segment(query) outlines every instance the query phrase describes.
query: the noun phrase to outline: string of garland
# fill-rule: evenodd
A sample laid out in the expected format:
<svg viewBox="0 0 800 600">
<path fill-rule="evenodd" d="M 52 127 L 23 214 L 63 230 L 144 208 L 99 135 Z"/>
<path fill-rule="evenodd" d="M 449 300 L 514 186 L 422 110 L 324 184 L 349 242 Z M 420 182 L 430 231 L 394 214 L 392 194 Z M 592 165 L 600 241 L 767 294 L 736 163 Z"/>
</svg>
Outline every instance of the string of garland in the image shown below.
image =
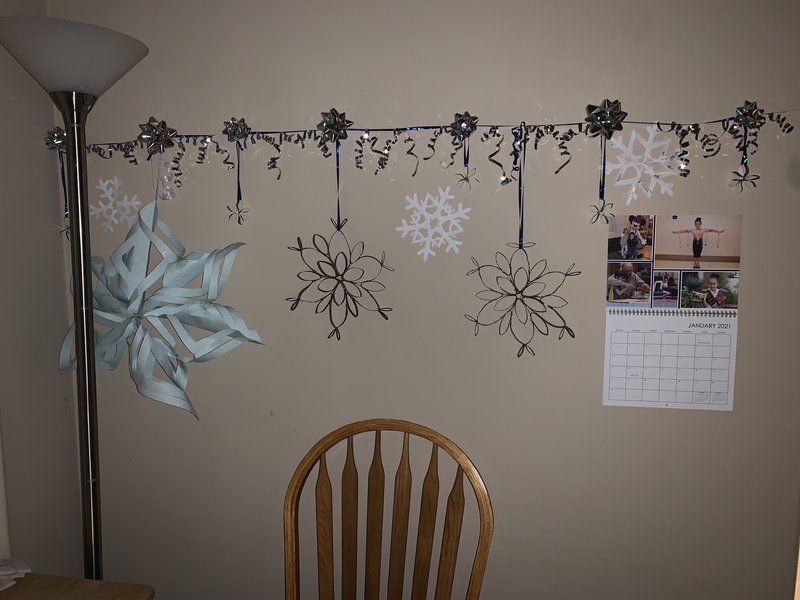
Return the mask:
<svg viewBox="0 0 800 600">
<path fill-rule="evenodd" d="M 480 125 L 478 117 L 467 112 L 455 113 L 453 122 L 446 124 L 384 128 L 357 128 L 336 109 L 331 109 L 315 129 L 286 130 L 282 131 L 254 130 L 242 118 L 225 121 L 222 133 L 235 148 L 236 162 L 231 161 L 231 150 L 219 142 L 214 134 L 180 134 L 164 121 L 152 117 L 139 127 L 141 131 L 136 139 L 119 142 L 88 144 L 87 150 L 100 158 L 109 159 L 120 153 L 130 164 L 139 165 L 138 150 L 147 150 L 147 160 L 172 148 L 176 149 L 169 166 L 176 187 L 181 187 L 183 174 L 181 163 L 190 147 L 194 149 L 193 163 L 206 164 L 211 154 L 220 156 L 227 169 L 237 169 L 237 200 L 235 206 L 228 206 L 230 219 L 242 224 L 248 209 L 243 206 L 239 176 L 241 153 L 251 146 L 261 143 L 271 146 L 277 153 L 267 160 L 267 169 L 277 171 L 277 181 L 282 177 L 282 159 L 288 143 L 305 149 L 307 145 L 317 146 L 325 158 L 335 155 L 338 164 L 341 150 L 340 139 L 331 137 L 329 133 L 346 124 L 343 129 L 358 133 L 354 143 L 354 162 L 357 169 L 365 169 L 367 151 L 375 162 L 375 176 L 388 167 L 392 153 L 402 145 L 404 154 L 414 161 L 412 177 L 416 176 L 421 163 L 432 159 L 442 150 L 437 147 L 442 137 L 449 138 L 448 158 L 439 162 L 442 169 L 452 166 L 459 151 L 463 152 L 463 170 L 457 185 L 471 185 L 477 169 L 470 169 L 470 137 L 481 128 L 480 142 L 492 147 L 487 159 L 499 172 L 498 179 L 501 186 L 513 182 L 506 169 L 502 152 L 507 134 L 520 126 L 510 125 Z M 661 131 L 673 134 L 677 139 L 679 151 L 673 156 L 680 176 L 686 177 L 691 173 L 688 147 L 696 143 L 701 157 L 710 158 L 720 154 L 723 136 L 731 136 L 741 154 L 740 167 L 732 173 L 732 185 L 740 191 L 755 186 L 759 176 L 751 173 L 749 160 L 758 150 L 758 133 L 768 123 L 774 123 L 784 135 L 794 130 L 785 113 L 797 111 L 767 112 L 748 100 L 730 117 L 695 123 L 628 121 L 619 101 L 605 99 L 598 105 L 588 105 L 584 121 L 523 125 L 534 151 L 547 142 L 554 143 L 562 161 L 554 173 L 558 174 L 573 161 L 569 145 L 579 136 L 600 137 L 602 168 L 599 203 L 590 207 L 595 213 L 592 221 L 607 220 L 609 204 L 604 200 L 605 142 L 625 124 L 655 126 Z M 48 132 L 45 142 L 49 148 L 64 152 L 63 131 L 57 128 Z M 419 136 L 428 136 L 421 157 L 417 150 Z M 329 146 L 332 141 L 336 147 L 333 152 Z M 507 156 L 515 157 L 513 148 Z M 720 132 L 711 131 L 718 125 Z"/>
</svg>

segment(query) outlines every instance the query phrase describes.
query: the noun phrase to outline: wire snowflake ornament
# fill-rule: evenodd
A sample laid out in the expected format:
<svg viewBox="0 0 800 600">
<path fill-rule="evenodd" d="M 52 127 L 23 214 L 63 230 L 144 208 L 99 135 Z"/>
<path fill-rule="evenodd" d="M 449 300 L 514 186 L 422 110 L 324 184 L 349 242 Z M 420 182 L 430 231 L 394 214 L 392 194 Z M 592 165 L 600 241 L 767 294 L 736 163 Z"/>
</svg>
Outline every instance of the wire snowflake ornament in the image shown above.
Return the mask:
<svg viewBox="0 0 800 600">
<path fill-rule="evenodd" d="M 495 264 L 482 265 L 473 257 L 474 268 L 466 276 L 477 274 L 484 287 L 475 296 L 484 303 L 476 316 L 464 315 L 474 326 L 474 335 L 478 335 L 481 327 L 497 326 L 499 334 L 503 335 L 509 332 L 520 346 L 517 352 L 518 358 L 527 353 L 534 355 L 531 344 L 536 333 L 546 336 L 553 331 L 558 331 L 558 338 L 562 339 L 566 333 L 574 339 L 575 333 L 567 324 L 561 312 L 568 302 L 558 293 L 567 277 L 579 275 L 581 271 L 574 271 L 574 263 L 565 271 L 548 270 L 547 261 L 542 259 L 532 264 L 527 251 L 534 243 L 521 244 L 513 243 L 507 244 L 515 249 L 509 258 L 499 251 L 495 255 Z"/>
<path fill-rule="evenodd" d="M 756 174 L 751 174 L 748 163 L 744 163 L 735 171 L 731 171 L 731 180 L 728 186 L 736 188 L 740 194 L 745 188 L 753 188 L 757 187 L 756 181 L 760 180 L 760 176 Z"/>
<path fill-rule="evenodd" d="M 602 220 L 604 224 L 609 224 L 611 218 L 615 218 L 615 214 L 610 212 L 610 209 L 613 208 L 614 203 L 606 203 L 604 199 L 597 204 L 589 206 L 589 210 L 593 213 L 589 223 L 593 224 L 601 220 Z"/>
<path fill-rule="evenodd" d="M 386 321 L 391 308 L 381 306 L 375 295 L 384 290 L 386 286 L 377 279 L 385 271 L 394 271 L 385 261 L 385 252 L 378 258 L 364 254 L 365 246 L 361 241 L 351 247 L 340 227 L 327 239 L 317 233 L 312 237 L 312 246 L 305 246 L 301 239 L 297 237 L 297 246 L 288 249 L 298 252 L 308 269 L 297 274 L 297 278 L 308 283 L 295 297 L 285 299 L 291 303 L 292 312 L 303 302 L 315 305 L 315 313 L 327 313 L 332 329 L 327 337 L 341 340 L 341 328 L 350 316 L 357 318 L 363 310 L 379 313 Z"/>
</svg>

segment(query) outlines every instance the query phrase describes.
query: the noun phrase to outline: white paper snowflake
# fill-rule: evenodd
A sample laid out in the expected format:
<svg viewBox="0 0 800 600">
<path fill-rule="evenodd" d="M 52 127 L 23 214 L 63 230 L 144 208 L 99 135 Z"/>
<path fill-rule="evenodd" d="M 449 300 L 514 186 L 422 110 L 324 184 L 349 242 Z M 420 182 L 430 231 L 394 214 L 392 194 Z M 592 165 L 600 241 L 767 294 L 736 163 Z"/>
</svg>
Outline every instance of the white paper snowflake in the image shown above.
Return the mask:
<svg viewBox="0 0 800 600">
<path fill-rule="evenodd" d="M 90 205 L 90 215 L 103 220 L 103 228 L 107 231 L 113 231 L 113 226 L 126 223 L 129 229 L 138 219 L 138 208 L 141 204 L 136 195 L 129 198 L 127 194 L 121 195 L 120 190 L 122 183 L 116 176 L 112 179 L 106 180 L 100 179 L 96 189 L 101 190 L 101 199 L 96 206 Z"/>
<path fill-rule="evenodd" d="M 421 246 L 417 254 L 423 256 L 423 260 L 427 261 L 428 257 L 437 255 L 435 249 L 445 246 L 446 253 L 452 250 L 457 253 L 462 242 L 455 239 L 456 235 L 462 232 L 461 220 L 469 220 L 468 214 L 472 208 L 463 208 L 460 202 L 456 210 L 449 202 L 455 198 L 450 192 L 449 186 L 444 189 L 440 188 L 438 196 L 434 196 L 428 193 L 422 202 L 415 193 L 412 197 L 405 196 L 408 203 L 406 209 L 412 211 L 410 222 L 402 219 L 402 226 L 395 228 L 405 237 L 410 233 L 412 244 Z"/>
<path fill-rule="evenodd" d="M 659 140 L 655 139 L 662 133 L 656 125 L 647 126 L 648 138 L 645 138 L 634 129 L 627 144 L 615 136 L 610 139 L 612 148 L 620 150 L 616 163 L 608 162 L 606 166 L 606 172 L 610 177 L 615 171 L 618 173 L 614 181 L 614 186 L 630 186 L 626 203 L 630 204 L 632 200 L 637 199 L 637 187 L 649 198 L 658 186 L 660 193 L 673 196 L 672 183 L 663 180 L 680 172 L 681 161 L 678 152 L 670 153 L 669 147 L 672 140 L 667 134 Z"/>
</svg>

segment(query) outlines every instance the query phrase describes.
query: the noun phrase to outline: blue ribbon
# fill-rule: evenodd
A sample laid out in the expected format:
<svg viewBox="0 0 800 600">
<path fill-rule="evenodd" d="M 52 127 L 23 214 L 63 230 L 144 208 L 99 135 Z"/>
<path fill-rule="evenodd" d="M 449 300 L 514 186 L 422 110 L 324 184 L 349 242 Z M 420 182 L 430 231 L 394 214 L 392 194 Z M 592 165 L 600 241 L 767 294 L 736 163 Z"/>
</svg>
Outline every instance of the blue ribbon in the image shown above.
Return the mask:
<svg viewBox="0 0 800 600">
<path fill-rule="evenodd" d="M 518 217 L 519 221 L 518 244 L 518 248 L 523 248 L 524 242 L 524 186 L 523 182 L 526 157 L 526 151 L 528 140 L 528 135 L 526 123 L 522 121 L 518 129 L 516 127 L 513 132 L 515 137 L 515 147 L 514 157 L 515 167 L 518 167 Z"/>
<path fill-rule="evenodd" d="M 248 328 L 235 309 L 215 303 L 225 287 L 237 252 L 242 243 L 236 243 L 209 253 L 186 253 L 185 248 L 158 215 L 155 201 L 140 209 L 138 222 L 129 231 L 125 241 L 113 252 L 109 265 L 100 257 L 92 257 L 91 267 L 97 281 L 93 296 L 95 324 L 101 328 L 95 331 L 96 368 L 113 371 L 120 363 L 127 345 L 129 357 L 129 371 L 139 393 L 151 399 L 181 408 L 197 415 L 185 391 L 188 379 L 187 363 L 212 360 L 246 341 L 261 343 L 259 333 Z M 76 368 L 76 360 L 71 358 L 74 334 L 74 323 L 63 340 L 59 361 L 59 369 Z M 192 333 L 192 327 L 210 333 L 199 339 Z M 150 267 L 151 254 L 162 257 L 155 266 Z M 181 355 L 177 340 L 188 350 L 190 356 Z M 156 366 L 166 375 L 166 380 L 156 376 Z M 148 296 L 147 292 L 160 281 L 161 285 Z M 199 287 L 187 287 L 199 280 Z"/>
<path fill-rule="evenodd" d="M 342 227 L 346 224 L 347 219 L 341 220 L 340 195 L 340 142 L 338 138 L 335 142 L 335 158 L 336 180 L 337 199 L 336 214 L 336 220 L 331 220 L 336 230 L 337 231 L 341 231 Z"/>
<path fill-rule="evenodd" d="M 58 151 L 60 166 L 61 176 L 62 188 L 64 195 L 64 217 L 69 217 L 69 206 L 67 198 L 67 187 L 66 183 L 64 162 L 63 153 L 60 151 Z"/>
</svg>

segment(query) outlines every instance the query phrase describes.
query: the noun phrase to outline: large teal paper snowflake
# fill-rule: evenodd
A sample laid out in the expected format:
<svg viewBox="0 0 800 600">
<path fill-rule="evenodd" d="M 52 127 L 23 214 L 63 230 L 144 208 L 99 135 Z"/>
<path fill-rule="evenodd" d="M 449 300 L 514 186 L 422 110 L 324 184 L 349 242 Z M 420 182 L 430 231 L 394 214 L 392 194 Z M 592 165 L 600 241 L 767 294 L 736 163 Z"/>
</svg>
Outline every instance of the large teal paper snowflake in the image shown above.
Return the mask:
<svg viewBox="0 0 800 600">
<path fill-rule="evenodd" d="M 130 373 L 139 393 L 151 399 L 181 408 L 198 416 L 186 393 L 188 378 L 187 363 L 208 361 L 225 353 L 244 342 L 262 343 L 258 333 L 248 328 L 241 317 L 233 308 L 216 303 L 228 279 L 240 242 L 208 253 L 189 253 L 159 216 L 155 201 L 140 209 L 138 220 L 129 231 L 125 241 L 113 252 L 109 265 L 100 257 L 92 257 L 92 269 L 97 281 L 93 295 L 96 365 L 97 369 L 112 370 L 119 366 L 127 346 Z M 70 358 L 74 336 L 74 323 L 63 340 L 59 364 L 60 369 L 76 368 L 76 361 Z M 160 256 L 158 262 L 151 268 L 151 258 Z M 159 370 L 167 379 L 156 376 Z"/>
</svg>

